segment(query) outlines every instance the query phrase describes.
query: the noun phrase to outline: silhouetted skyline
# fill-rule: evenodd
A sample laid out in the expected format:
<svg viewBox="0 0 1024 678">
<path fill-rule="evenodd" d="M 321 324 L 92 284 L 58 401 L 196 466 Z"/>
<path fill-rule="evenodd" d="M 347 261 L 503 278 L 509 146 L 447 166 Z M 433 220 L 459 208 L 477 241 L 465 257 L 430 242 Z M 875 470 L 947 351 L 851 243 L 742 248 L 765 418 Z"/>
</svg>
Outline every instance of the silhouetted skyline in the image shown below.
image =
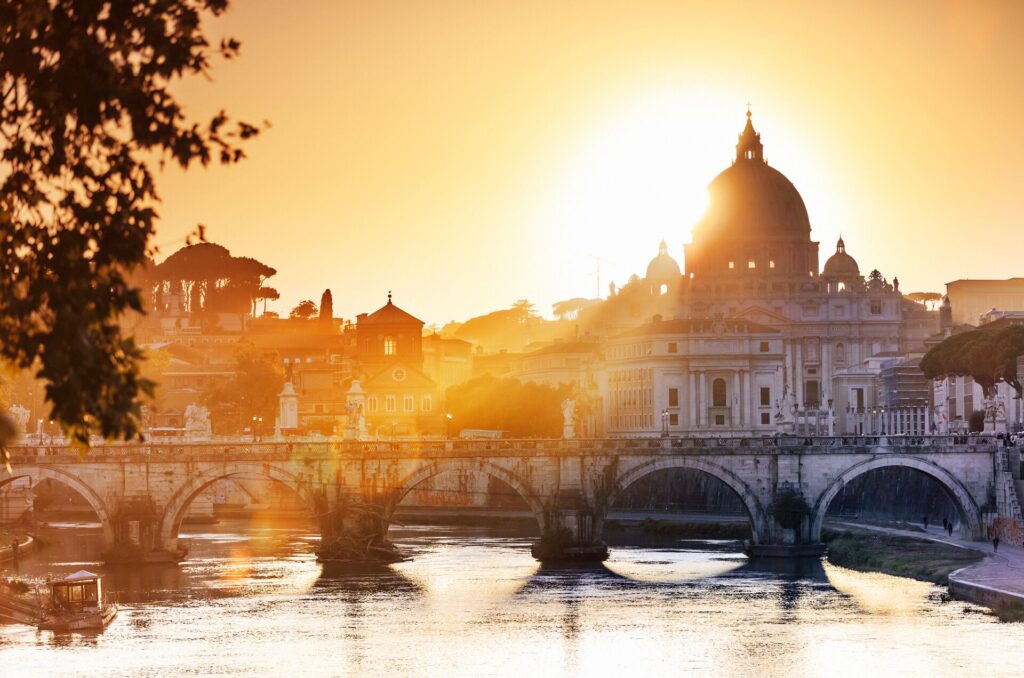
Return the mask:
<svg viewBox="0 0 1024 678">
<path fill-rule="evenodd" d="M 590 3 L 517 3 L 513 6 L 432 3 L 429 7 L 308 2 L 296 22 L 275 2 L 238 3 L 216 26 L 242 40 L 244 58 L 216 66 L 215 83 L 183 82 L 181 96 L 199 113 L 225 106 L 274 126 L 249 149 L 250 160 L 240 166 L 164 177 L 159 237 L 165 257 L 197 222 L 209 225 L 212 240 L 276 263 L 280 313 L 328 287 L 334 288 L 339 316 L 375 306 L 389 289 L 431 323 L 462 319 L 528 298 L 546 315 L 556 300 L 595 294 L 594 256 L 603 257 L 601 290 L 643 270 L 663 236 L 680 264 L 708 182 L 729 164 L 748 100 L 752 102 L 768 161 L 791 179 L 807 203 L 814 238 L 828 249 L 841 232 L 849 246 L 889 275 L 899 275 L 905 290 L 935 290 L 952 279 L 1019 275 L 1011 247 L 1019 220 L 1014 199 L 1022 180 L 1023 137 L 1013 133 L 1024 96 L 1024 52 L 1015 39 L 1024 27 L 1024 8 L 1014 3 L 783 5 L 649 3 L 640 9 Z"/>
</svg>

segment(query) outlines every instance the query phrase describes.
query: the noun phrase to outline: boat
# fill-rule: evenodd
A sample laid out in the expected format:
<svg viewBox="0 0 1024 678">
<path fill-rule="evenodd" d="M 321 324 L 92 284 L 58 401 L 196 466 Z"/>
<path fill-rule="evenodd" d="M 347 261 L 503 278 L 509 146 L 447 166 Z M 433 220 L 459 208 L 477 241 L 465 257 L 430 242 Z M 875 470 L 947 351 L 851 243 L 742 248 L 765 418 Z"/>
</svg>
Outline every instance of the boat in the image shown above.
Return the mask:
<svg viewBox="0 0 1024 678">
<path fill-rule="evenodd" d="M 65 631 L 102 630 L 113 620 L 117 612 L 117 605 L 105 603 L 102 587 L 102 580 L 100 576 L 83 569 L 63 579 L 48 582 L 50 592 L 45 611 L 45 618 L 38 626 L 39 630 Z"/>
</svg>

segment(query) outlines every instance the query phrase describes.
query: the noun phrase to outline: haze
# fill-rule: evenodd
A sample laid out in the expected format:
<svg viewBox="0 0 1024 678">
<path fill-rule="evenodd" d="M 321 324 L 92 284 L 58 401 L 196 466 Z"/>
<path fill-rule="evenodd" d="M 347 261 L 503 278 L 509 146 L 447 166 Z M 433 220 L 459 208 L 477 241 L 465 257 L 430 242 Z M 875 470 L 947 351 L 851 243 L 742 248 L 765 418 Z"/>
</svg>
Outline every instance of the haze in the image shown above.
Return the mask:
<svg viewBox="0 0 1024 678">
<path fill-rule="evenodd" d="M 705 185 L 730 162 L 749 100 L 769 163 L 786 174 L 803 194 L 822 253 L 830 252 L 840 232 L 866 272 L 876 267 L 906 290 L 937 290 L 954 278 L 1020 276 L 1013 246 L 1018 240 L 1024 145 L 1019 119 L 1024 106 L 1024 5 L 1008 2 L 798 3 L 430 2 L 275 2 L 239 1 L 215 29 L 243 41 L 242 58 L 215 64 L 213 82 L 191 81 L 179 91 L 194 112 L 208 114 L 222 107 L 245 119 L 272 123 L 240 166 L 163 175 L 162 223 L 156 240 L 166 257 L 198 222 L 207 225 L 209 239 L 278 268 L 279 313 L 332 287 L 337 316 L 377 309 L 391 288 L 402 306 L 432 324 L 473 316 L 528 297 L 545 315 L 556 300 L 596 294 L 595 257 L 602 257 L 600 292 L 644 270 L 663 236 L 678 261 L 705 198 Z"/>
</svg>

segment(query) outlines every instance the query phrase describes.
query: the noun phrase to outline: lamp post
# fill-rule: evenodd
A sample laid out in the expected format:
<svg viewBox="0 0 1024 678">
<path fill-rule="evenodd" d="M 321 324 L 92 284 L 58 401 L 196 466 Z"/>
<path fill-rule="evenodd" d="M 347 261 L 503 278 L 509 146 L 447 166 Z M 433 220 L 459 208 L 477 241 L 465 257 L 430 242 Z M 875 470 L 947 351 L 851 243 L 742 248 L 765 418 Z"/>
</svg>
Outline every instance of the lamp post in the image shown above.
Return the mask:
<svg viewBox="0 0 1024 678">
<path fill-rule="evenodd" d="M 446 439 L 451 439 L 451 426 L 453 418 L 453 415 L 450 411 L 445 413 L 446 435 Z"/>
<path fill-rule="evenodd" d="M 252 440 L 255 444 L 256 440 L 256 430 L 257 416 L 253 416 L 252 419 L 251 434 L 252 432 Z"/>
<path fill-rule="evenodd" d="M 39 443 L 40 447 L 43 443 L 43 419 L 39 418 L 37 421 L 37 430 Z"/>
<path fill-rule="evenodd" d="M 668 409 L 664 409 L 661 413 L 662 425 L 662 437 L 668 437 L 668 423 L 669 413 Z"/>
<path fill-rule="evenodd" d="M 258 433 L 257 438 L 257 442 L 261 442 L 262 436 L 262 429 L 263 417 L 259 416 L 257 419 L 257 429 Z"/>
</svg>

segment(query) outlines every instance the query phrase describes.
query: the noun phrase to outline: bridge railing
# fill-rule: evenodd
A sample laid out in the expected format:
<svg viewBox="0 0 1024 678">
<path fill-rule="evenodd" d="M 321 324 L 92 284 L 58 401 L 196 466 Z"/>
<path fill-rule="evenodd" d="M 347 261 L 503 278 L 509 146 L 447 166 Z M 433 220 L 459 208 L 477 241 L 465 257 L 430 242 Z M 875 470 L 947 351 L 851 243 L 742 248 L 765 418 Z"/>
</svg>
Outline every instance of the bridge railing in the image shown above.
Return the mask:
<svg viewBox="0 0 1024 678">
<path fill-rule="evenodd" d="M 350 441 L 296 440 L 263 442 L 239 441 L 235 442 L 143 443 L 116 442 L 96 446 L 83 455 L 71 448 L 53 445 L 27 445 L 10 447 L 13 463 L 94 462 L 232 458 L 239 459 L 343 458 L 408 456 L 438 458 L 462 456 L 553 456 L 655 454 L 745 454 L 786 453 L 845 454 L 869 451 L 874 453 L 924 451 L 931 453 L 989 451 L 1001 442 L 991 435 L 886 436 L 803 436 L 781 435 L 760 437 L 708 437 L 696 436 L 583 439 L 428 440 L 420 441 Z"/>
</svg>

